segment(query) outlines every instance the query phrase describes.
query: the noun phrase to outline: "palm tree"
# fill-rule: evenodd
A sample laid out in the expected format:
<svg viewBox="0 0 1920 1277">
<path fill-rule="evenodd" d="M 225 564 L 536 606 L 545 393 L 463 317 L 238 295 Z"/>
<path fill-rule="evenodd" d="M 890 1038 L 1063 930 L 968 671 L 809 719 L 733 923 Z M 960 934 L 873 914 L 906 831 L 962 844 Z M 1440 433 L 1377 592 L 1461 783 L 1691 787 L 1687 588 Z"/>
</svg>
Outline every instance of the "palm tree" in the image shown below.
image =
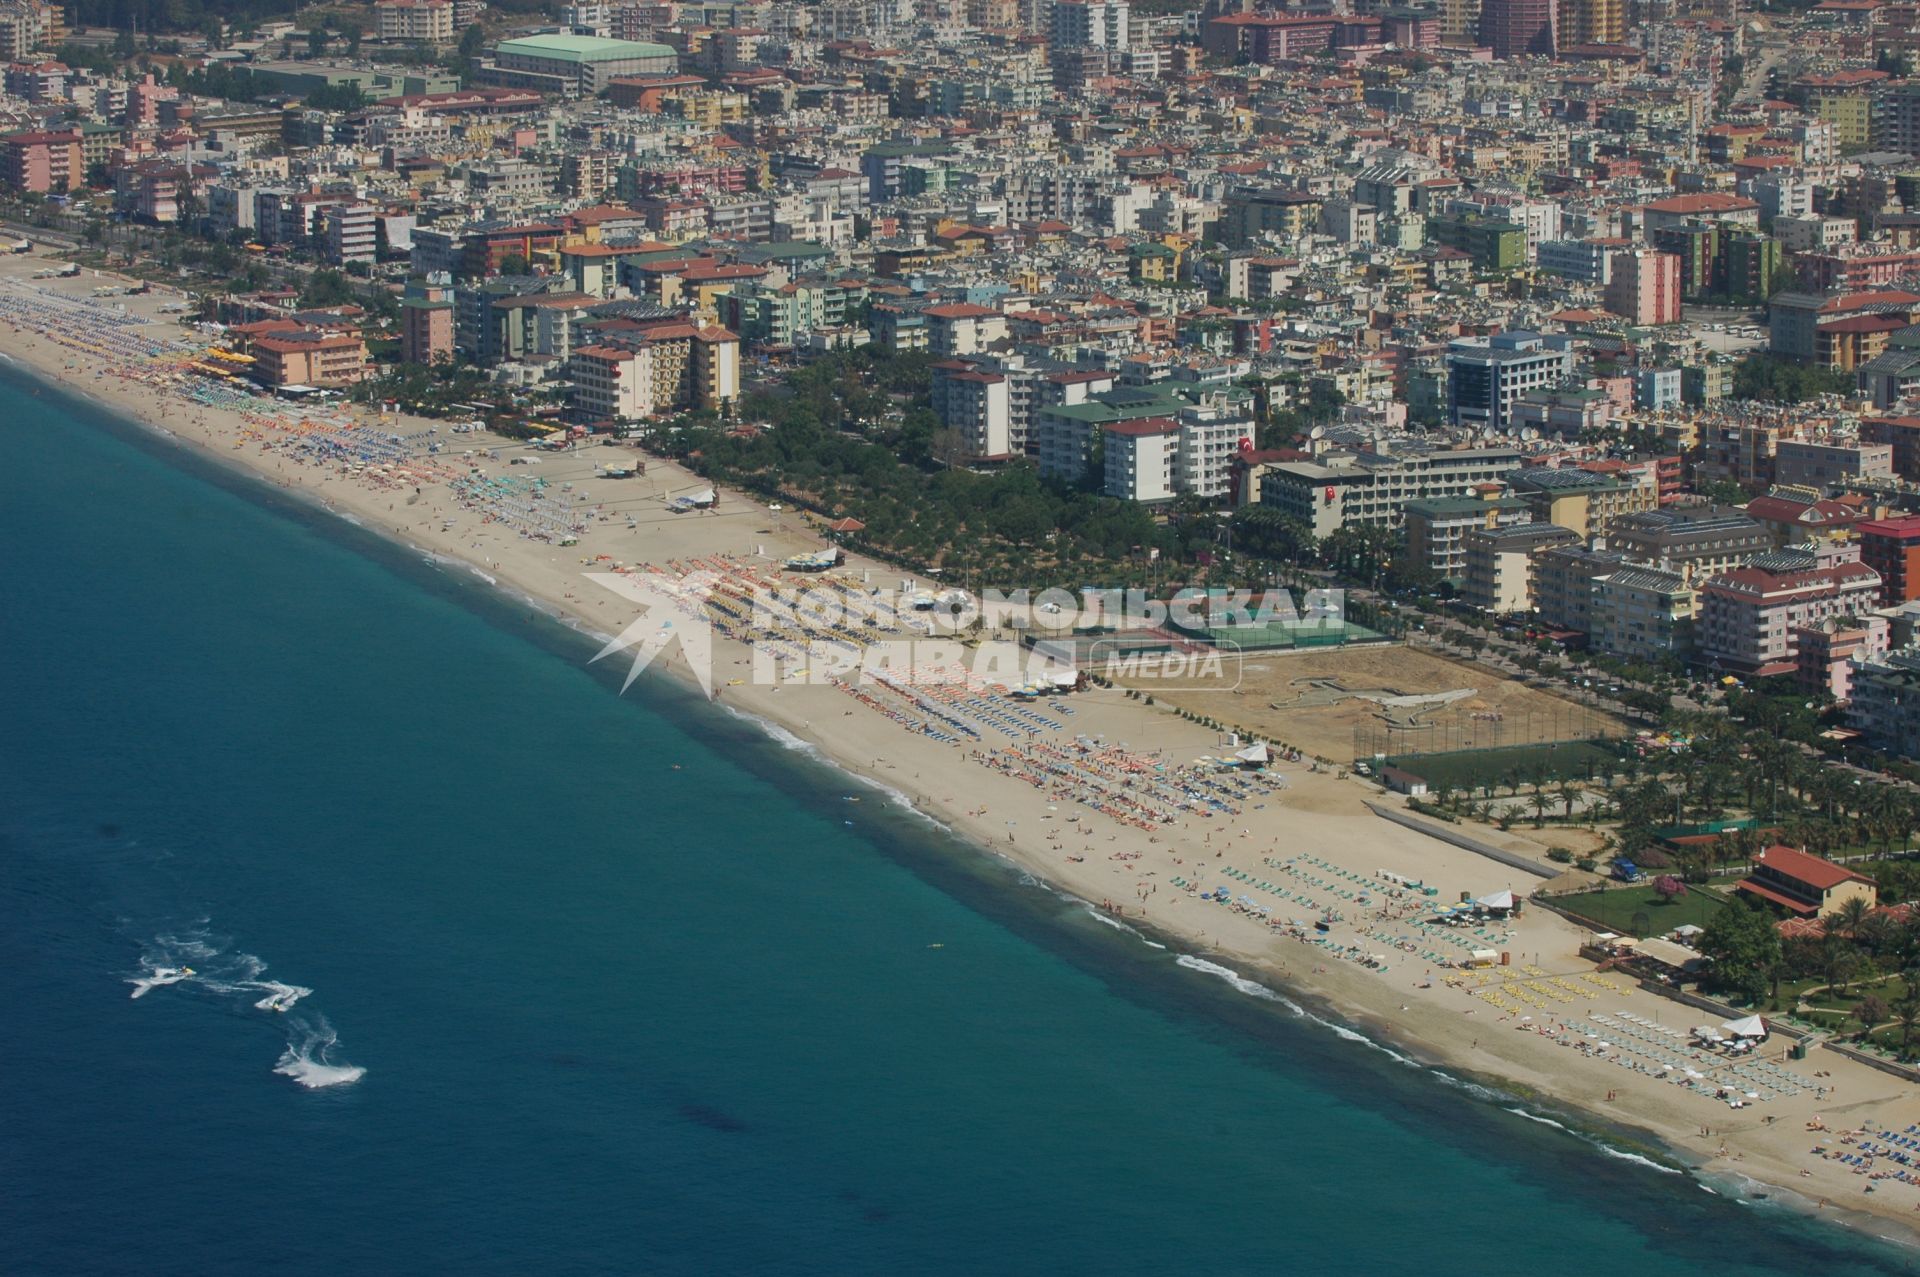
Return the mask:
<svg viewBox="0 0 1920 1277">
<path fill-rule="evenodd" d="M 1830 915 L 1828 925 L 1830 931 L 1836 930 L 1851 940 L 1857 941 L 1863 925 L 1871 913 L 1871 907 L 1864 897 L 1855 895 L 1843 902 L 1841 906 Z"/>
<path fill-rule="evenodd" d="M 1551 801 L 1542 788 L 1536 788 L 1530 798 L 1530 802 L 1534 813 L 1534 823 L 1536 829 L 1543 827 L 1546 810 L 1551 805 Z"/>
<path fill-rule="evenodd" d="M 1920 988 L 1910 987 L 1892 1007 L 1893 1022 L 1900 1034 L 1901 1053 L 1904 1058 L 1912 1055 L 1912 1040 L 1916 1029 L 1920 1029 Z"/>
<path fill-rule="evenodd" d="M 1574 804 L 1579 792 L 1571 784 L 1563 782 L 1559 787 L 1558 794 L 1564 808 L 1564 818 L 1570 822 L 1572 818 Z"/>
<path fill-rule="evenodd" d="M 1843 937 L 1833 932 L 1828 932 L 1819 944 L 1818 960 L 1825 986 L 1830 993 L 1836 992 L 1850 978 L 1858 960 L 1856 950 Z"/>
</svg>

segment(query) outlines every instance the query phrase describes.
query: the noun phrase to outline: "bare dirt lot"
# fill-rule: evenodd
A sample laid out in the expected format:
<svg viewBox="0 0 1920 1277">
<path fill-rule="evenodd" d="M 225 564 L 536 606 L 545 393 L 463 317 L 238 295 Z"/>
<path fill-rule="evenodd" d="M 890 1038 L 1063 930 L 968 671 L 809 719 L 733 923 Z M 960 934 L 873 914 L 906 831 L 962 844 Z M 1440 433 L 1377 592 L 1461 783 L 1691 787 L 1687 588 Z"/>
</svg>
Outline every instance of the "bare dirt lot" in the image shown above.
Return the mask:
<svg viewBox="0 0 1920 1277">
<path fill-rule="evenodd" d="M 1160 701 L 1341 763 L 1379 750 L 1390 754 L 1492 748 L 1624 733 L 1620 720 L 1502 676 L 1485 667 L 1458 663 L 1397 644 L 1270 654 L 1249 652 L 1238 670 L 1239 685 L 1231 691 L 1151 688 L 1146 680 L 1133 683 Z"/>
</svg>

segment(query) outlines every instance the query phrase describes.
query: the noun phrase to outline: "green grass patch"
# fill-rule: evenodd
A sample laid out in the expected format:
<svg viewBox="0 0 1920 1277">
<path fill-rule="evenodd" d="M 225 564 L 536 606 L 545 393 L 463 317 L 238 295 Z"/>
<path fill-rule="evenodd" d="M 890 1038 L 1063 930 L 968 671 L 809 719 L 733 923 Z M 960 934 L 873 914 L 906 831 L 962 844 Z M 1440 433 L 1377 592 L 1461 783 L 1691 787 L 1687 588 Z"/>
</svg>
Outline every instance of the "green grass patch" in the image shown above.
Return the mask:
<svg viewBox="0 0 1920 1277">
<path fill-rule="evenodd" d="M 1691 924 L 1704 927 L 1727 902 L 1727 897 L 1714 889 L 1690 884 L 1685 894 L 1669 902 L 1662 900 L 1649 882 L 1616 887 L 1571 895 L 1553 897 L 1554 904 L 1600 924 L 1609 930 L 1642 938 L 1663 935 L 1682 925 Z"/>
<path fill-rule="evenodd" d="M 1604 775 L 1620 760 L 1617 750 L 1605 742 L 1576 741 L 1474 750 L 1391 756 L 1387 763 L 1425 779 L 1431 788 L 1446 785 L 1461 792 L 1488 786 L 1506 787 L 1515 777 L 1527 785 L 1540 778 L 1549 783 L 1565 780 L 1580 780 Z"/>
</svg>

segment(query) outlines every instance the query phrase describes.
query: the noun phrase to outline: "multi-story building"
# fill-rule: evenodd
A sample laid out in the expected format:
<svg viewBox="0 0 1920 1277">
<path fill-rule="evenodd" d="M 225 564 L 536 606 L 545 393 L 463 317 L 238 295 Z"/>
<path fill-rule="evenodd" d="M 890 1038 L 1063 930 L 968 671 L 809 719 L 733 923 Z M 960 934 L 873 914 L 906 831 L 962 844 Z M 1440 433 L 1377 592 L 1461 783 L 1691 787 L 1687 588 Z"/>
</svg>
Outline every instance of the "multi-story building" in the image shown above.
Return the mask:
<svg viewBox="0 0 1920 1277">
<path fill-rule="evenodd" d="M 452 0 L 377 0 L 375 6 L 377 37 L 383 41 L 442 43 L 453 40 L 455 32 Z"/>
<path fill-rule="evenodd" d="M 400 355 L 403 362 L 423 365 L 450 362 L 455 356 L 454 306 L 451 285 L 444 276 L 411 282 L 401 303 Z"/>
<path fill-rule="evenodd" d="M 1550 240 L 1540 244 L 1537 254 L 1537 265 L 1541 271 L 1579 282 L 1591 284 L 1604 288 L 1611 282 L 1611 260 L 1622 243 L 1605 240 Z"/>
<path fill-rule="evenodd" d="M 1651 661 L 1685 657 L 1691 649 L 1696 595 L 1685 576 L 1675 572 L 1633 566 L 1594 579 L 1590 634 L 1592 647 L 1604 653 L 1625 659 Z"/>
<path fill-rule="evenodd" d="M 1101 48 L 1119 51 L 1129 48 L 1130 5 L 1127 0 L 1054 0 L 1051 12 L 1051 48 Z"/>
<path fill-rule="evenodd" d="M 1321 539 L 1349 524 L 1398 528 L 1403 523 L 1407 502 L 1425 499 L 1460 498 L 1479 493 L 1491 484 L 1497 492 L 1523 455 L 1513 448 L 1491 447 L 1399 455 L 1372 453 L 1330 455 L 1321 462 L 1282 462 L 1267 467 L 1260 481 L 1260 501 L 1304 522 Z"/>
<path fill-rule="evenodd" d="M 0 138 L 0 180 L 13 190 L 36 193 L 62 193 L 78 189 L 85 184 L 85 166 L 82 156 L 82 139 L 78 131 L 36 131 L 12 133 Z"/>
<path fill-rule="evenodd" d="M 667 45 L 561 34 L 540 34 L 501 41 L 495 48 L 492 60 L 483 63 L 476 77 L 484 83 L 513 88 L 528 88 L 569 96 L 592 96 L 607 88 L 612 78 L 671 73 L 677 69 L 677 54 Z"/>
<path fill-rule="evenodd" d="M 974 460 L 1005 459 L 1014 453 L 1009 377 L 1001 373 L 984 371 L 957 359 L 938 362 L 933 369 L 931 408 L 944 426 L 960 433 L 967 458 Z"/>
<path fill-rule="evenodd" d="M 1271 187 L 1246 187 L 1234 190 L 1226 197 L 1221 231 L 1222 241 L 1231 246 L 1250 244 L 1267 237 L 1290 243 L 1318 226 L 1323 197 L 1302 191 Z"/>
<path fill-rule="evenodd" d="M 265 385 L 276 388 L 301 386 L 330 389 L 359 383 L 370 375 L 367 347 L 358 335 L 314 328 L 294 328 L 249 338 L 244 352 L 254 357 L 248 371 Z"/>
<path fill-rule="evenodd" d="M 1464 497 L 1408 501 L 1403 508 L 1409 555 L 1414 563 L 1423 565 L 1440 578 L 1459 584 L 1465 577 L 1465 537 L 1470 531 L 1510 526 L 1532 521 L 1532 511 L 1524 502 L 1509 498 Z"/>
<path fill-rule="evenodd" d="M 1769 337 L 1772 353 L 1849 372 L 1886 351 L 1890 334 L 1910 326 L 1920 314 L 1920 294 L 1891 289 L 1827 296 L 1803 293 L 1779 293 L 1769 299 Z"/>
<path fill-rule="evenodd" d="M 338 266 L 356 262 L 370 264 L 376 260 L 376 208 L 370 203 L 354 202 L 328 206 L 323 212 L 321 242 L 324 257 L 331 264 Z"/>
<path fill-rule="evenodd" d="M 1637 325 L 1653 326 L 1677 323 L 1682 317 L 1681 258 L 1675 254 L 1638 248 L 1613 254 L 1610 279 L 1605 291 L 1605 305 L 1610 312 L 1620 315 Z"/>
<path fill-rule="evenodd" d="M 1798 630 L 1837 617 L 1854 617 L 1877 606 L 1882 582 L 1872 568 L 1846 555 L 1855 551 L 1831 544 L 1811 549 L 1791 549 L 1755 556 L 1747 565 L 1713 577 L 1699 587 L 1697 647 L 1700 658 L 1716 668 L 1761 676 L 1792 672 L 1798 667 Z"/>
<path fill-rule="evenodd" d="M 1463 546 L 1465 566 L 1461 597 L 1469 605 L 1490 613 L 1507 614 L 1530 612 L 1534 606 L 1533 558 L 1544 551 L 1581 543 L 1580 535 L 1568 529 L 1546 524 L 1525 523 L 1511 526 L 1476 529 L 1465 534 Z"/>
<path fill-rule="evenodd" d="M 1848 725 L 1861 732 L 1872 747 L 1905 757 L 1920 757 L 1920 649 L 1910 648 L 1887 653 L 1859 665 L 1853 672 L 1847 715 Z"/>
<path fill-rule="evenodd" d="M 1605 526 L 1606 546 L 1636 563 L 1649 565 L 1690 578 L 1710 576 L 1741 565 L 1753 556 L 1776 548 L 1767 529 L 1738 509 L 1700 505 L 1674 505 L 1659 509 L 1627 514 L 1611 519 Z"/>
<path fill-rule="evenodd" d="M 1861 561 L 1880 577 L 1882 605 L 1896 605 L 1920 598 L 1920 516 L 1908 515 L 1899 517 L 1864 522 L 1857 525 Z"/>
<path fill-rule="evenodd" d="M 1483 0 L 1478 31 L 1480 42 L 1491 48 L 1496 59 L 1506 59 L 1525 56 L 1552 58 L 1558 47 L 1558 15 L 1555 0 Z"/>
<path fill-rule="evenodd" d="M 1546 338 L 1531 332 L 1515 331 L 1484 338 L 1465 338 L 1450 343 L 1447 354 L 1449 415 L 1453 424 L 1486 430 L 1505 431 L 1514 403 L 1528 391 L 1557 387 L 1573 374 L 1574 352 L 1569 348 L 1549 346 Z"/>
<path fill-rule="evenodd" d="M 1542 628 L 1590 635 L 1594 626 L 1592 607 L 1594 582 L 1627 566 L 1623 556 L 1613 552 L 1592 550 L 1581 543 L 1543 551 L 1535 556 L 1533 564 L 1534 600 L 1537 619 Z"/>
<path fill-rule="evenodd" d="M 1515 496 L 1527 502 L 1534 511 L 1534 522 L 1570 528 L 1583 537 L 1600 535 L 1619 516 L 1657 509 L 1660 501 L 1656 474 L 1627 475 L 1628 482 L 1584 469 L 1534 466 L 1511 472 L 1506 478 Z"/>
<path fill-rule="evenodd" d="M 575 348 L 566 361 L 571 410 L 581 420 L 631 420 L 666 411 L 698 408 L 720 410 L 739 396 L 738 337 L 719 326 L 697 327 L 676 317 L 607 335 L 603 342 Z"/>
<path fill-rule="evenodd" d="M 1425 222 L 1426 237 L 1437 244 L 1466 254 L 1478 269 L 1496 272 L 1522 268 L 1527 262 L 1527 233 L 1522 225 L 1504 218 L 1463 212 L 1443 215 L 1429 215 Z"/>
<path fill-rule="evenodd" d="M 1102 427 L 1104 492 L 1107 496 L 1143 502 L 1170 501 L 1176 493 L 1175 475 L 1180 433 L 1179 423 L 1165 417 L 1151 417 L 1136 420 L 1112 423 Z"/>
<path fill-rule="evenodd" d="M 1626 17 L 1628 6 L 1625 0 L 1558 0 L 1558 47 L 1563 49 L 1594 45 L 1617 45 L 1626 41 Z"/>
<path fill-rule="evenodd" d="M 1894 474 L 1892 445 L 1883 443 L 1834 442 L 1782 439 L 1776 445 L 1774 460 L 1774 480 L 1776 484 L 1826 489 L 1845 486 L 1864 480 L 1890 480 Z"/>
</svg>

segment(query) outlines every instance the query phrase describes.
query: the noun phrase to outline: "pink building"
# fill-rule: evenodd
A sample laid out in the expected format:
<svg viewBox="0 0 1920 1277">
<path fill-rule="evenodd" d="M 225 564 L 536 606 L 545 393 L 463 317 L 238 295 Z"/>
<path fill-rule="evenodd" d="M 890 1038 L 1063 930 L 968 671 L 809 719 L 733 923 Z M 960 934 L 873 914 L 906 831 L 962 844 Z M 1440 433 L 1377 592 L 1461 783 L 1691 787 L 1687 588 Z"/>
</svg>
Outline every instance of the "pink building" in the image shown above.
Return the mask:
<svg viewBox="0 0 1920 1277">
<path fill-rule="evenodd" d="M 1862 662 L 1885 654 L 1889 649 L 1889 623 L 1885 617 L 1870 614 L 1847 619 L 1833 619 L 1819 625 L 1797 627 L 1795 634 L 1797 644 L 1798 680 L 1804 685 L 1837 701 L 1850 700 L 1856 658 Z"/>
<path fill-rule="evenodd" d="M 1761 676 L 1799 672 L 1800 644 L 1808 631 L 1836 618 L 1856 618 L 1879 605 L 1880 576 L 1857 559 L 1858 548 L 1829 542 L 1810 550 L 1782 550 L 1756 556 L 1748 565 L 1717 575 L 1700 587 L 1697 620 L 1697 647 L 1701 659 L 1718 669 Z"/>
<path fill-rule="evenodd" d="M 1614 254 L 1611 260 L 1611 278 L 1606 288 L 1604 304 L 1607 310 L 1641 326 L 1673 324 L 1681 321 L 1681 262 L 1678 255 L 1637 248 Z"/>
<path fill-rule="evenodd" d="M 72 191 L 84 185 L 85 175 L 80 136 L 77 132 L 21 132 L 0 137 L 0 181 L 15 190 L 39 193 Z"/>
</svg>

